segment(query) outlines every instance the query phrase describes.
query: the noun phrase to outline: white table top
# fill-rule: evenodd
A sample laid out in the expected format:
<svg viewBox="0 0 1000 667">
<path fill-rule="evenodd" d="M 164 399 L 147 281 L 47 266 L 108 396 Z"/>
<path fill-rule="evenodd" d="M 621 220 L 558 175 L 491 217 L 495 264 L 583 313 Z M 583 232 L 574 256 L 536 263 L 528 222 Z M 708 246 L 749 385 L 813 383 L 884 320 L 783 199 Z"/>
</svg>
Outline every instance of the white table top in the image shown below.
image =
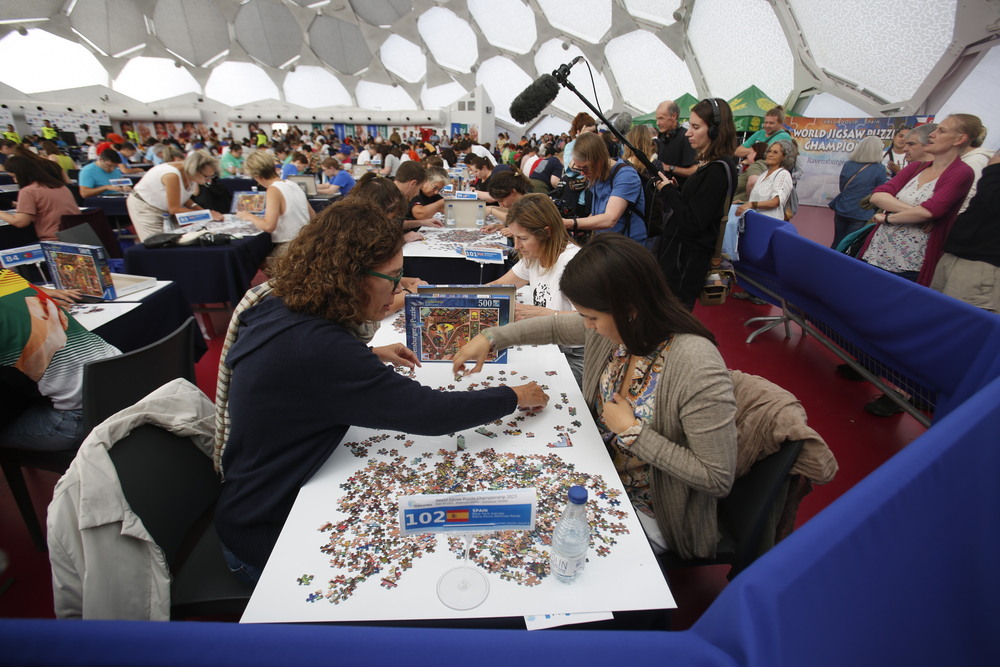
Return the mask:
<svg viewBox="0 0 1000 667">
<path fill-rule="evenodd" d="M 466 451 L 457 451 L 457 435 L 434 437 L 352 428 L 324 466 L 301 490 L 241 622 L 310 622 L 503 617 L 676 607 L 674 601 L 564 357 L 555 346 L 513 348 L 508 365 L 486 365 L 483 373 L 456 382 L 447 363 L 427 363 L 415 376 L 424 385 L 462 390 L 473 384 L 521 384 L 532 379 L 548 387 L 549 405 L 533 416 L 519 411 L 483 428 L 489 435 L 471 429 L 464 431 Z M 476 539 L 470 561 L 486 575 L 491 589 L 485 602 L 470 611 L 455 611 L 439 601 L 435 589 L 440 575 L 461 563 L 462 539 L 435 535 L 399 538 L 395 499 L 400 495 L 437 491 L 444 485 L 466 485 L 462 490 L 532 486 L 538 491 L 538 518 L 535 531 L 506 531 Z M 594 536 L 586 568 L 574 585 L 564 585 L 547 574 L 547 539 L 564 506 L 567 483 L 587 484 Z M 386 319 L 399 325 L 384 324 L 372 344 L 380 345 L 402 339 L 401 314 Z M 561 433 L 568 435 L 572 447 L 558 447 Z"/>
<path fill-rule="evenodd" d="M 505 237 L 498 233 L 484 234 L 480 228 L 450 228 L 422 227 L 418 230 L 425 238 L 421 241 L 406 243 L 403 248 L 404 257 L 423 257 L 462 258 L 463 249 L 468 247 L 510 250 Z"/>
</svg>

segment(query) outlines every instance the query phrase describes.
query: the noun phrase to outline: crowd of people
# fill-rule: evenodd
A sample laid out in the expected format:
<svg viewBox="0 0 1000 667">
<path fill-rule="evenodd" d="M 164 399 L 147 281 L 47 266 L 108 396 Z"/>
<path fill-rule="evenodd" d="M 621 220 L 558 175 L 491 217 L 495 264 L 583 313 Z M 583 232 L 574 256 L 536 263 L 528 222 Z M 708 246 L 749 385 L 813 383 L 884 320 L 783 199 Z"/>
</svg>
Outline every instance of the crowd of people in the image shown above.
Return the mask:
<svg viewBox="0 0 1000 667">
<path fill-rule="evenodd" d="M 447 433 L 493 421 L 518 408 L 544 408 L 549 398 L 535 383 L 469 392 L 434 391 L 393 372 L 386 363 L 412 367 L 420 363 L 404 345 L 368 348 L 375 323 L 401 306 L 403 293 L 421 281 L 403 274 L 402 248 L 424 226 L 440 226 L 449 167 L 464 165 L 471 178 L 466 188 L 487 204 L 496 229 L 508 236 L 519 258 L 496 283 L 529 288 L 529 303 L 516 306 L 512 324 L 487 330 L 460 350 L 454 361 L 455 372 L 477 372 L 489 351 L 521 344 L 559 343 L 568 360 L 652 544 L 687 557 L 712 557 L 717 540 L 716 501 L 729 493 L 737 471 L 734 385 L 710 332 L 691 314 L 709 270 L 716 264 L 730 205 L 786 220 L 795 215 L 798 148 L 779 107 L 768 111 L 761 130 L 739 142 L 730 106 L 721 98 L 707 98 L 692 106 L 685 125 L 675 102 L 665 101 L 656 110 L 656 127 L 633 127 L 625 147 L 586 113 L 576 115 L 566 135 L 523 136 L 516 142 L 502 132 L 493 146 L 466 136 L 347 137 L 294 128 L 268 137 L 255 125 L 245 139 L 190 134 L 183 141 L 152 137 L 141 150 L 120 134 L 95 143 L 79 176 L 82 196 L 101 194 L 138 159 L 154 163 L 128 195 L 127 207 L 140 239 L 161 230 L 163 215 L 198 209 L 197 192 L 216 177 L 250 176 L 266 194 L 265 214 L 239 216 L 272 235 L 274 247 L 265 283 L 253 289 L 237 310 L 238 333 L 226 356 L 228 424 L 219 463 L 226 476 L 215 520 L 231 569 L 249 582 L 259 577 L 297 492 L 353 425 L 426 433 Z M 992 290 L 1000 263 L 1000 234 L 996 233 L 998 157 L 980 149 L 987 133 L 976 116 L 953 114 L 932 125 L 900 129 L 886 148 L 878 138 L 863 139 L 845 162 L 834 208 L 834 247 L 872 222 L 857 259 L 997 312 L 999 299 Z M 7 138 L 0 147 L 4 164 L 21 186 L 18 211 L 0 216 L 12 225 L 34 224 L 41 238 L 52 238 L 60 215 L 79 211 L 64 182 L 72 161 L 52 142 L 41 142 L 38 154 Z M 52 301 L 74 296 L 44 293 L 10 282 L 20 310 L 26 297 L 29 316 L 53 324 Z M 316 215 L 301 189 L 286 177 L 315 173 L 318 192 L 342 197 Z M 354 166 L 364 166 L 366 173 L 355 181 Z"/>
</svg>

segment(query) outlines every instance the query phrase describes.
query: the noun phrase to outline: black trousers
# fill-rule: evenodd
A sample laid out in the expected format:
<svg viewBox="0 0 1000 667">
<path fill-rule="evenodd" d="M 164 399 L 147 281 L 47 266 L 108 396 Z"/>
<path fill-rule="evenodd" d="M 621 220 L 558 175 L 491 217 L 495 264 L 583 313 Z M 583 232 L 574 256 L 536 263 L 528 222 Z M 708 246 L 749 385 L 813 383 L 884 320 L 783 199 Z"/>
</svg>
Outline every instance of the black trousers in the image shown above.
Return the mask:
<svg viewBox="0 0 1000 667">
<path fill-rule="evenodd" d="M 660 237 L 657 252 L 657 258 L 669 288 L 685 307 L 692 311 L 704 284 L 706 276 L 711 264 L 713 252 L 694 246 L 688 242 L 665 235 Z"/>
</svg>

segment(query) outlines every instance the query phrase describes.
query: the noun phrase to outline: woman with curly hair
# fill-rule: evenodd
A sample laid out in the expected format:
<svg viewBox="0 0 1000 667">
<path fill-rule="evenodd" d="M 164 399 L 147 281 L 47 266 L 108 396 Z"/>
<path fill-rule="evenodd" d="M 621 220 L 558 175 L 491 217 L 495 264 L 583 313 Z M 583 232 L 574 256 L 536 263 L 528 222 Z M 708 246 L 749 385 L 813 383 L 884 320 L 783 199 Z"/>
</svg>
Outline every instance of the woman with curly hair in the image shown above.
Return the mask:
<svg viewBox="0 0 1000 667">
<path fill-rule="evenodd" d="M 367 346 L 400 289 L 403 264 L 401 228 L 372 202 L 353 196 L 331 205 L 300 231 L 273 265 L 270 294 L 240 313 L 240 333 L 224 358 L 231 375 L 228 391 L 229 435 L 220 461 L 225 476 L 214 520 L 230 567 L 241 579 L 257 581 L 301 486 L 321 467 L 352 425 L 431 435 L 446 434 L 493 421 L 521 407 L 543 407 L 549 399 L 537 384 L 454 392 L 435 391 L 395 372 L 388 364 L 412 367 L 418 363 L 414 353 L 401 344 L 372 348 Z"/>
</svg>

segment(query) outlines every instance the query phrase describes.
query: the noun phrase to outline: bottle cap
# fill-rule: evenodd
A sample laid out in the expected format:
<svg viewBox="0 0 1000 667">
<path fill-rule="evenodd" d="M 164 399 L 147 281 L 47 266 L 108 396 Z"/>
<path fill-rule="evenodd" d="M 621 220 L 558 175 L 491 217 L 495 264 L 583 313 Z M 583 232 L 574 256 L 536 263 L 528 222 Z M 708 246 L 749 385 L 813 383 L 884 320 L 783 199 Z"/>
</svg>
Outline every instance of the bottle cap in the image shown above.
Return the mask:
<svg viewBox="0 0 1000 667">
<path fill-rule="evenodd" d="M 575 504 L 586 504 L 588 497 L 588 493 L 585 487 L 579 485 L 570 487 L 568 494 L 569 501 Z"/>
</svg>

